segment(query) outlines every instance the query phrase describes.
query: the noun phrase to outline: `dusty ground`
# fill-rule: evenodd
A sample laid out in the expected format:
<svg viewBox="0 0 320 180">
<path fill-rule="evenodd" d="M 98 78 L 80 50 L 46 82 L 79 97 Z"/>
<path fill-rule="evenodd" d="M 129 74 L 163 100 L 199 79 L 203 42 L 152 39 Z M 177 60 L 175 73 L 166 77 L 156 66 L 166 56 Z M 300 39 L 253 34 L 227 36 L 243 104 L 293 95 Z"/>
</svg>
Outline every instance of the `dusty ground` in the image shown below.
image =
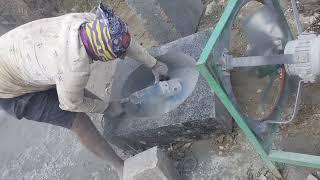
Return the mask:
<svg viewBox="0 0 320 180">
<path fill-rule="evenodd" d="M 0 139 L 2 143 L 0 147 L 0 179 L 76 179 L 82 179 L 111 180 L 116 179 L 112 170 L 82 147 L 71 133 L 63 129 L 24 120 L 18 122 L 1 112 L 0 125 Z M 205 180 L 209 179 L 216 180 L 250 180 L 277 179 L 265 168 L 263 163 L 239 130 L 235 129 L 234 133 L 230 135 L 224 135 L 210 139 L 171 148 L 169 153 L 178 161 L 177 166 L 186 180 Z M 309 95 L 317 95 L 320 87 L 314 85 L 307 88 L 304 94 L 305 99 L 298 117 L 292 125 L 282 127 L 279 133 L 278 146 L 282 148 L 298 152 L 305 152 L 319 155 L 320 140 L 319 122 L 320 112 L 318 107 L 320 101 Z M 82 11 L 91 9 L 95 1 L 55 0 L 0 0 L 0 33 L 8 29 L 37 18 L 53 16 L 61 13 Z M 199 30 L 210 29 L 214 26 L 223 10 L 227 0 L 204 0 L 207 9 L 201 21 Z M 313 4 L 307 2 L 318 0 L 301 0 L 300 10 L 303 15 L 302 19 L 307 29 L 318 31 L 319 27 L 319 8 L 317 3 Z M 283 169 L 284 179 L 293 180 L 303 180 L 310 173 L 316 174 L 318 170 L 287 166 Z M 282 2 L 285 8 L 285 13 L 289 20 L 290 25 L 294 27 L 290 9 L 286 1 Z M 241 40 L 235 45 L 240 55 L 246 48 L 246 42 Z M 110 1 L 113 5 L 119 8 L 124 7 L 123 1 Z M 100 128 L 100 117 L 93 116 L 95 122 Z M 145 33 L 134 35 L 142 39 Z M 17 4 L 19 8 L 9 8 Z M 135 18 L 130 15 L 123 13 L 128 17 Z"/>
<path fill-rule="evenodd" d="M 1 135 L 0 139 L 1 143 L 0 150 L 0 179 L 7 180 L 16 180 L 21 179 L 30 180 L 51 179 L 64 180 L 68 179 L 73 180 L 86 180 L 90 179 L 99 180 L 116 180 L 116 176 L 110 168 L 80 145 L 75 136 L 67 130 L 60 128 L 24 120 L 19 121 L 10 117 L 1 111 L 0 113 L 1 117 L 0 122 Z"/>
</svg>

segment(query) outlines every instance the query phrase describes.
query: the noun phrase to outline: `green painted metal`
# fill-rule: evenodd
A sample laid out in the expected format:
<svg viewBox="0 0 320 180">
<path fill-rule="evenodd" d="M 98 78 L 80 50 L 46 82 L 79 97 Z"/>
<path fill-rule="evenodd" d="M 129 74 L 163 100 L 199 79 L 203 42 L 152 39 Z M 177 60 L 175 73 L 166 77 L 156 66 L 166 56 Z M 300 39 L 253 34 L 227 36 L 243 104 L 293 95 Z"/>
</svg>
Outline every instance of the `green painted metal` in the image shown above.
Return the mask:
<svg viewBox="0 0 320 180">
<path fill-rule="evenodd" d="M 239 5 L 238 0 L 229 0 L 227 5 L 220 19 L 210 37 L 203 51 L 197 64 L 197 69 L 206 80 L 211 88 L 226 108 L 246 136 L 249 141 L 254 147 L 272 173 L 277 176 L 281 178 L 281 175 L 273 162 L 281 162 L 290 164 L 303 166 L 320 168 L 320 157 L 316 156 L 303 154 L 279 151 L 270 150 L 270 147 L 263 146 L 266 144 L 271 144 L 274 139 L 275 133 L 277 129 L 277 126 L 269 126 L 273 133 L 269 139 L 265 141 L 269 142 L 262 142 L 254 133 L 249 127 L 245 118 L 238 110 L 236 106 L 225 91 L 223 86 L 217 76 L 214 65 L 216 60 L 211 57 L 213 57 L 214 49 L 218 42 L 221 35 L 226 28 L 237 5 Z M 280 14 L 283 21 L 283 25 L 288 27 L 287 21 L 286 21 L 281 8 L 279 4 L 278 0 L 270 0 L 269 3 L 273 3 L 274 6 Z M 291 38 L 293 33 L 289 32 L 291 36 Z"/>
<path fill-rule="evenodd" d="M 252 143 L 256 150 L 264 161 L 266 165 L 275 176 L 281 177 L 281 175 L 273 162 L 269 159 L 268 154 L 264 149 L 262 145 L 252 131 L 248 126 L 244 118 L 237 109 L 231 101 L 217 80 L 216 80 L 213 72 L 210 72 L 208 65 L 209 57 L 213 50 L 218 40 L 220 35 L 223 31 L 227 25 L 231 15 L 237 4 L 237 0 L 230 0 L 214 30 L 209 39 L 203 51 L 197 64 L 197 68 L 202 75 L 207 81 L 212 89 L 227 109 L 236 122 L 242 130 L 246 136 L 248 140 Z"/>
<path fill-rule="evenodd" d="M 198 62 L 199 66 L 201 64 L 206 64 L 208 58 L 220 35 L 223 31 L 225 27 L 231 16 L 233 10 L 236 6 L 237 4 L 237 0 L 230 0 L 224 11 L 212 34 L 211 35 L 206 45 L 201 54 L 200 58 Z"/>
<path fill-rule="evenodd" d="M 320 168 L 320 156 L 311 155 L 298 153 L 288 152 L 275 150 L 271 150 L 269 154 L 269 157 L 272 161 L 285 163 L 295 165 L 307 167 L 316 168 Z"/>
<path fill-rule="evenodd" d="M 278 171 L 276 167 L 269 158 L 267 153 L 257 138 L 252 131 L 248 126 L 245 121 L 245 120 L 242 115 L 238 112 L 236 108 L 228 97 L 227 95 L 222 88 L 218 83 L 212 76 L 210 72 L 204 64 L 198 64 L 197 67 L 200 72 L 204 78 L 205 78 L 216 95 L 221 101 L 227 109 L 238 125 L 242 130 L 250 142 L 255 148 L 256 150 L 264 161 L 266 165 L 275 176 L 281 177 L 281 175 L 279 171 Z"/>
</svg>

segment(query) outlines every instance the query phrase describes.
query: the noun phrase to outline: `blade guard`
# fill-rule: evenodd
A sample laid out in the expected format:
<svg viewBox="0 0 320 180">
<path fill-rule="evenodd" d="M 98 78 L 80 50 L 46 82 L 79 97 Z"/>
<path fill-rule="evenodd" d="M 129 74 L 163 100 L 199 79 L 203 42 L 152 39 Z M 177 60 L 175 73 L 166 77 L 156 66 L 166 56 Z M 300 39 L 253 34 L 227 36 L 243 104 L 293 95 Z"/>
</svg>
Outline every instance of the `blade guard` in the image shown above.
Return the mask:
<svg viewBox="0 0 320 180">
<path fill-rule="evenodd" d="M 234 118 L 236 118 L 235 114 L 231 112 L 233 108 L 229 107 L 228 102 L 230 101 L 238 112 L 247 123 L 255 132 L 257 134 L 261 134 L 265 130 L 266 126 L 265 124 L 246 118 L 244 116 L 239 110 L 235 96 L 233 92 L 231 82 L 230 75 L 230 71 L 226 70 L 223 66 L 223 61 L 230 48 L 230 38 L 232 27 L 235 21 L 238 14 L 243 6 L 252 0 L 230 0 L 222 15 L 211 36 L 207 43 L 206 47 L 203 51 L 197 64 L 197 68 L 204 77 L 208 82 L 210 86 L 215 92 L 222 102 L 226 107 Z M 280 27 L 283 33 L 284 38 L 282 43 L 284 44 L 292 39 L 292 35 L 288 25 L 283 14 L 279 4 L 277 0 L 261 0 L 257 2 L 263 3 L 266 7 L 276 12 L 276 15 L 280 22 L 281 22 Z M 278 116 L 279 112 L 278 112 L 273 113 Z M 224 92 L 228 96 L 226 97 L 224 96 Z M 255 54 L 258 55 L 265 55 L 263 54 Z M 220 93 L 220 90 L 225 91 Z"/>
</svg>

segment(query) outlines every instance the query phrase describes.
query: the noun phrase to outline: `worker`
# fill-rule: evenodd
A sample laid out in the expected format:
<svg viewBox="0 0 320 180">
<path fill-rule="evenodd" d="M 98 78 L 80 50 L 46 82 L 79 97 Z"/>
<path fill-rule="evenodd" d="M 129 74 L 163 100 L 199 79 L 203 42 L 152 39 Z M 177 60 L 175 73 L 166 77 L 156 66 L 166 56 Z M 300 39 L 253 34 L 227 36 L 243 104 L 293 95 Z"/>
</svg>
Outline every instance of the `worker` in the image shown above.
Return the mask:
<svg viewBox="0 0 320 180">
<path fill-rule="evenodd" d="M 73 13 L 51 18 L 37 20 L 18 27 L 8 32 L 0 37 L 0 106 L 7 112 L 18 119 L 26 119 L 50 124 L 70 129 L 77 135 L 83 145 L 97 156 L 109 163 L 121 177 L 123 166 L 123 161 L 100 134 L 86 113 L 103 113 L 107 111 L 112 111 L 119 106 L 119 102 L 106 102 L 101 100 L 84 97 L 84 91 L 90 75 L 90 64 L 100 61 L 107 63 L 112 60 L 128 56 L 151 68 L 157 80 L 161 76 L 166 76 L 168 70 L 166 65 L 158 61 L 150 55 L 136 42 L 132 40 L 127 26 L 113 11 L 110 7 L 100 4 L 96 9 L 96 14 L 88 13 Z"/>
</svg>

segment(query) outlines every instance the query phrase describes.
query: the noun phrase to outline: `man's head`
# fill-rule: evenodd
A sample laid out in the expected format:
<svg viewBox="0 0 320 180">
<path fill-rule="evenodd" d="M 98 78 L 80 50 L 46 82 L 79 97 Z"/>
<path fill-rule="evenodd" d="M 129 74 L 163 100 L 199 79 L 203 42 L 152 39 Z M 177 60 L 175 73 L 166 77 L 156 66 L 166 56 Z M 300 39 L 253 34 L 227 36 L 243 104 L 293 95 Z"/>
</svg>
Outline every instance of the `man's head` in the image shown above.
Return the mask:
<svg viewBox="0 0 320 180">
<path fill-rule="evenodd" d="M 118 16 L 115 16 L 113 11 L 109 6 L 105 6 L 101 3 L 97 8 L 96 13 L 96 20 L 92 21 L 85 24 L 83 30 L 84 32 L 80 35 L 84 34 L 87 38 L 88 44 L 87 50 L 94 60 L 106 61 L 118 58 L 122 58 L 125 54 L 127 48 L 129 47 L 131 38 L 129 33 L 127 24 L 121 20 Z"/>
</svg>

